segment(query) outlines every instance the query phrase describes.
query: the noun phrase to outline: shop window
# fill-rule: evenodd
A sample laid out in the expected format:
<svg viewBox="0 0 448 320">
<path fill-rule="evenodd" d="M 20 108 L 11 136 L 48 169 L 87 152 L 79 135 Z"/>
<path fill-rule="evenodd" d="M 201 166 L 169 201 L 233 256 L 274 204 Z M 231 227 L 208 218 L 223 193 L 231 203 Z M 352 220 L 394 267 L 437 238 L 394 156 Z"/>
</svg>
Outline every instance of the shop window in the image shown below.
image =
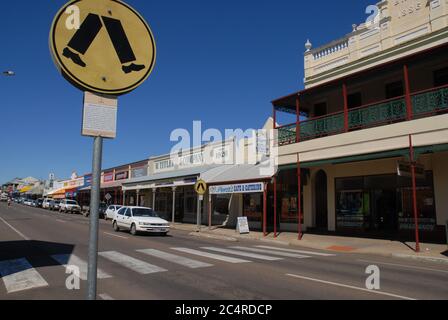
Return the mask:
<svg viewBox="0 0 448 320">
<path fill-rule="evenodd" d="M 362 190 L 353 190 L 351 191 L 343 191 L 337 192 L 336 215 L 337 213 L 337 228 L 364 228 L 366 220 L 366 216 L 368 216 L 370 208 L 370 195 Z"/>
<path fill-rule="evenodd" d="M 398 81 L 392 83 L 386 84 L 385 89 L 386 95 L 386 99 L 391 99 L 405 95 L 404 94 L 404 90 L 403 83 L 402 81 Z"/>
<path fill-rule="evenodd" d="M 347 97 L 347 105 L 349 109 L 357 108 L 358 107 L 362 106 L 362 96 L 361 92 L 358 92 L 350 94 Z"/>
<path fill-rule="evenodd" d="M 219 225 L 223 224 L 226 220 L 230 213 L 229 208 L 231 197 L 231 195 L 215 195 L 217 196 L 213 196 L 213 207 L 212 224 L 215 225 Z"/>
<path fill-rule="evenodd" d="M 433 76 L 434 78 L 434 86 L 437 87 L 441 86 L 448 85 L 448 68 L 444 68 L 435 71 Z"/>
<path fill-rule="evenodd" d="M 243 197 L 243 213 L 248 219 L 248 221 L 253 222 L 262 222 L 263 203 L 262 200 L 263 195 L 261 194 L 244 194 Z"/>
</svg>

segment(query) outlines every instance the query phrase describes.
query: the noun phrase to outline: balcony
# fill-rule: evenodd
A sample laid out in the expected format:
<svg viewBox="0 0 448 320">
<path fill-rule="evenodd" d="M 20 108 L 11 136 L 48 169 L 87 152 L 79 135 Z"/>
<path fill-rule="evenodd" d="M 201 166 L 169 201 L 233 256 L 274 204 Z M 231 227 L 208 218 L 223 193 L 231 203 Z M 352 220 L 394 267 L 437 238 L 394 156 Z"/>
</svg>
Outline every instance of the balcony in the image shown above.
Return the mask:
<svg viewBox="0 0 448 320">
<path fill-rule="evenodd" d="M 278 127 L 278 145 L 282 146 L 324 137 L 375 127 L 433 116 L 448 112 L 448 86 L 443 86 L 413 93 L 410 96 L 411 110 L 408 110 L 408 105 L 406 96 L 399 97 L 374 103 L 351 109 L 346 112 L 342 111 L 330 114 L 324 116 L 305 119 L 300 122 Z M 301 133 L 297 136 L 297 129 Z"/>
</svg>

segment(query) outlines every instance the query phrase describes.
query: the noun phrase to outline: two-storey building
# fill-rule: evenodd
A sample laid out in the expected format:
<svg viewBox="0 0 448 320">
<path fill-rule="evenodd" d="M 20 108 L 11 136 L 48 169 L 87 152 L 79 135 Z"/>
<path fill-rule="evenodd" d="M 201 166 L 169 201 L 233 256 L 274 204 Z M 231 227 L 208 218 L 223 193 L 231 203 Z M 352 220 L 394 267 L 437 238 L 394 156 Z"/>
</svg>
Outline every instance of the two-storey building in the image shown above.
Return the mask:
<svg viewBox="0 0 448 320">
<path fill-rule="evenodd" d="M 414 239 L 417 228 L 420 238 L 429 241 L 445 241 L 445 225 L 448 220 L 448 142 L 448 2 L 444 0 L 387 0 L 377 4 L 380 14 L 373 22 L 353 26 L 353 31 L 341 39 L 315 49 L 309 40 L 306 45 L 304 89 L 273 101 L 274 111 L 274 127 L 277 131 L 280 169 L 274 190 L 277 201 L 277 228 L 284 230 L 297 229 L 300 215 L 304 229 L 342 234 L 390 238 Z M 277 124 L 279 112 L 291 114 L 295 120 L 290 124 Z M 414 227 L 417 216 L 418 228 Z"/>
</svg>

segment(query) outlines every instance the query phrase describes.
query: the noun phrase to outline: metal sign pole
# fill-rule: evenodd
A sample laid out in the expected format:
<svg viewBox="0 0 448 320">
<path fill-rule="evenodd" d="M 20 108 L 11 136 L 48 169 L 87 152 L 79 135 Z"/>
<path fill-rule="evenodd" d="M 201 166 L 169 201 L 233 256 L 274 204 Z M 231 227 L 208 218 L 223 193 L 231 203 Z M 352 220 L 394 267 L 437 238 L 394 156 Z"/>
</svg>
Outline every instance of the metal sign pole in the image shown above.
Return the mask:
<svg viewBox="0 0 448 320">
<path fill-rule="evenodd" d="M 98 249 L 99 212 L 100 191 L 102 156 L 103 137 L 94 137 L 93 162 L 92 181 L 90 207 L 90 225 L 89 236 L 90 236 L 88 252 L 88 291 L 87 300 L 96 300 L 97 294 L 97 271 Z"/>
</svg>

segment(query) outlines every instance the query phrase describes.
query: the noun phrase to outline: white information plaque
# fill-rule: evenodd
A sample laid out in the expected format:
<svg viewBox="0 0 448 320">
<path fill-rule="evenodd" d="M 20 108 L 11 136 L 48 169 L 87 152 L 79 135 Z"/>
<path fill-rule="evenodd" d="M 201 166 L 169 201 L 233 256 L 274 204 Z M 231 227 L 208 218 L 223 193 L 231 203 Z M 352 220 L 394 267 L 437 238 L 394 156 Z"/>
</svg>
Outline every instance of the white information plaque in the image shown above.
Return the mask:
<svg viewBox="0 0 448 320">
<path fill-rule="evenodd" d="M 86 92 L 84 96 L 84 103 L 82 127 L 82 135 L 84 136 L 108 138 L 112 139 L 116 138 L 117 117 L 118 105 L 118 101 L 116 97 L 95 94 Z"/>
</svg>

